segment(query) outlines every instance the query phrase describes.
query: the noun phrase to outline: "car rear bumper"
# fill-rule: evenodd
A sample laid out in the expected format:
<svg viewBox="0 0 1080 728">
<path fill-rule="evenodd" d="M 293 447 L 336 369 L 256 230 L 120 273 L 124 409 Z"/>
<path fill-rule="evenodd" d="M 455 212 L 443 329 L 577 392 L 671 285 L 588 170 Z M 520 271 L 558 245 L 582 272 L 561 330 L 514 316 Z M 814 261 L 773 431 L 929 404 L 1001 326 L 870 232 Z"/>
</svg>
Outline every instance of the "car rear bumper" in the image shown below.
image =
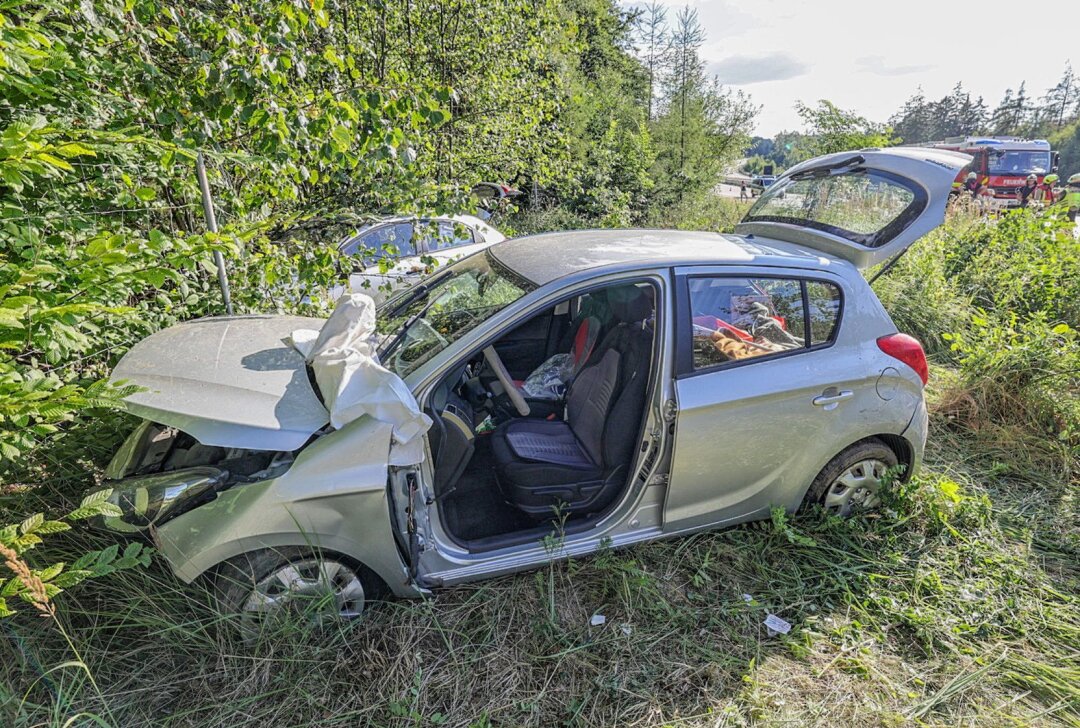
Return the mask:
<svg viewBox="0 0 1080 728">
<path fill-rule="evenodd" d="M 911 448 L 911 465 L 907 477 L 917 473 L 922 464 L 928 432 L 928 411 L 926 406 L 925 399 L 920 398 L 919 403 L 908 425 L 901 434 L 908 442 Z"/>
</svg>

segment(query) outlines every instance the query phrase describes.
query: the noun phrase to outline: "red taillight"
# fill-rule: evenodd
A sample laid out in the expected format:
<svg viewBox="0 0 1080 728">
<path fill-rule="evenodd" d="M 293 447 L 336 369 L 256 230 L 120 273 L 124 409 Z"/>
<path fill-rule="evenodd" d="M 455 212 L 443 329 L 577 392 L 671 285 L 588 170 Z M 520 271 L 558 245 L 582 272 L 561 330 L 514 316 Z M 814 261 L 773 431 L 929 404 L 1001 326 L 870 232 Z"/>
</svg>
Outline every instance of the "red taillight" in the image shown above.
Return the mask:
<svg viewBox="0 0 1080 728">
<path fill-rule="evenodd" d="M 928 365 L 924 351 L 918 340 L 906 334 L 898 333 L 877 338 L 877 345 L 886 354 L 906 364 L 917 373 L 924 385 L 928 382 Z"/>
</svg>

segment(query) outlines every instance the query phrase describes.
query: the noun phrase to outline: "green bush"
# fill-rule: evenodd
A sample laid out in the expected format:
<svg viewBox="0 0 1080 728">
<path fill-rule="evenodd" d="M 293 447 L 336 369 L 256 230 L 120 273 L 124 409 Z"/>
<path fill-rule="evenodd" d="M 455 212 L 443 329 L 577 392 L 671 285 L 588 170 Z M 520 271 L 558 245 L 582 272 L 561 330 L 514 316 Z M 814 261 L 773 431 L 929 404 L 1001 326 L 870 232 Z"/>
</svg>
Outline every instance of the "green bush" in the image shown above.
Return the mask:
<svg viewBox="0 0 1080 728">
<path fill-rule="evenodd" d="M 943 254 L 943 275 L 965 293 L 977 307 L 1025 318 L 1041 312 L 1050 318 L 1074 327 L 1080 326 L 1080 242 L 1075 235 L 1075 225 L 1058 212 L 1039 214 L 1026 210 L 1017 210 L 1004 214 L 997 222 L 979 221 L 969 224 L 947 226 Z"/>
<path fill-rule="evenodd" d="M 1074 234 L 1075 226 L 1054 212 L 1040 214 L 1018 209 L 993 220 L 961 212 L 951 215 L 943 227 L 915 245 L 892 271 L 874 285 L 899 329 L 920 338 L 934 362 L 956 368 L 938 372 L 945 385 L 935 383 L 934 409 L 950 423 L 989 435 L 1001 447 L 1052 451 L 1068 470 L 1074 469 L 1080 443 L 1080 342 L 1076 331 L 1080 317 L 1080 241 Z"/>
<path fill-rule="evenodd" d="M 43 614 L 55 615 L 51 600 L 64 589 L 87 579 L 108 575 L 117 570 L 149 565 L 152 550 L 137 542 L 129 543 L 121 555 L 117 543 L 104 549 L 86 552 L 70 565 L 58 561 L 42 568 L 32 568 L 25 558 L 25 554 L 44 542 L 46 538 L 70 530 L 71 523 L 105 515 L 120 515 L 120 508 L 106 501 L 112 490 L 104 489 L 86 496 L 79 506 L 58 520 L 46 520 L 44 513 L 36 513 L 19 523 L 0 526 L 0 555 L 12 576 L 0 579 L 0 618 L 15 614 L 16 610 L 7 600 L 17 597 Z"/>
</svg>

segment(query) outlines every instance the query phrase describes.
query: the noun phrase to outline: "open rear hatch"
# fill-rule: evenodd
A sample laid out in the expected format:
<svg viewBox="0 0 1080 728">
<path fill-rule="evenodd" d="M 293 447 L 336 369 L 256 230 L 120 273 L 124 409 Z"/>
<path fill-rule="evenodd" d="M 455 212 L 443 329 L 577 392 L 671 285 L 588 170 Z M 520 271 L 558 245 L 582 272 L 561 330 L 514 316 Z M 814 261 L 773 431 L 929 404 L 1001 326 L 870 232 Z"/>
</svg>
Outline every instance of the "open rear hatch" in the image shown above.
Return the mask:
<svg viewBox="0 0 1080 728">
<path fill-rule="evenodd" d="M 958 172 L 972 160 L 970 156 L 950 151 L 912 147 L 898 147 L 885 150 L 872 149 L 832 154 L 809 160 L 791 168 L 765 191 L 736 228 L 738 234 L 760 236 L 788 242 L 846 260 L 863 270 L 900 254 L 921 237 L 942 223 L 953 182 Z"/>
</svg>

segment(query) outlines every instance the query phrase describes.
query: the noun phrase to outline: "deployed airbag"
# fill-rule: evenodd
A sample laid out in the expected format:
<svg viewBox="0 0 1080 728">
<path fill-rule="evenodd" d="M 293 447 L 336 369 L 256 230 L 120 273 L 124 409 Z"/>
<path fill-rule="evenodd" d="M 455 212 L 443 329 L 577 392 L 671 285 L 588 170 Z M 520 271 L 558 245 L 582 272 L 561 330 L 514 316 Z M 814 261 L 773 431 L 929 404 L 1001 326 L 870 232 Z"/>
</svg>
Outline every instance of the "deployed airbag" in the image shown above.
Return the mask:
<svg viewBox="0 0 1080 728">
<path fill-rule="evenodd" d="M 303 355 L 312 369 L 333 427 L 337 429 L 365 414 L 393 426 L 390 465 L 411 465 L 423 461 L 423 435 L 433 422 L 421 411 L 414 397 L 402 379 L 379 363 L 376 355 L 375 328 L 375 303 L 366 294 L 344 294 L 338 301 L 334 312 L 319 331 L 308 329 L 295 330 L 286 342 Z"/>
</svg>

